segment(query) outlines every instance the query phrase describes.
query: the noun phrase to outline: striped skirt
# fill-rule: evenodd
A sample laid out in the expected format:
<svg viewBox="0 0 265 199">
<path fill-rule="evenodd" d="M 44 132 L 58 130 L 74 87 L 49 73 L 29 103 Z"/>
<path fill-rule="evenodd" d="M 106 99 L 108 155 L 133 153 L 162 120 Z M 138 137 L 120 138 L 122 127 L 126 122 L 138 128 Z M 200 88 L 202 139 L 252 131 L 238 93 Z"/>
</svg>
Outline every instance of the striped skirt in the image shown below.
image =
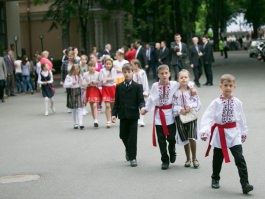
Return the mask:
<svg viewBox="0 0 265 199">
<path fill-rule="evenodd" d="M 193 121 L 183 124 L 181 121 L 179 116 L 177 116 L 176 118 L 175 116 L 176 125 L 178 133 L 179 136 L 182 142 L 184 142 L 188 140 L 189 139 L 193 139 L 197 140 L 197 119 Z"/>
<path fill-rule="evenodd" d="M 67 88 L 67 108 L 74 109 L 78 108 L 82 108 L 82 101 L 81 88 Z"/>
</svg>

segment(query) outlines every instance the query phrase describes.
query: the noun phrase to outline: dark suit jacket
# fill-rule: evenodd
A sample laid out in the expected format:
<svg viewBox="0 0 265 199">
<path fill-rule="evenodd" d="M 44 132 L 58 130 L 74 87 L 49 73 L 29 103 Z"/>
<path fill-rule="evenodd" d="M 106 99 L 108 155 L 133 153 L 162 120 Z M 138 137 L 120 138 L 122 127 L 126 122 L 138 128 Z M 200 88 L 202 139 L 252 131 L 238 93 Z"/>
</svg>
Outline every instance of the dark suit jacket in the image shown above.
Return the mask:
<svg viewBox="0 0 265 199">
<path fill-rule="evenodd" d="M 171 42 L 171 54 L 172 52 L 171 59 L 171 64 L 174 65 L 181 64 L 179 65 L 184 65 L 186 56 L 188 55 L 188 51 L 187 46 L 185 43 L 181 42 L 182 46 L 181 52 L 182 54 L 181 56 L 177 56 L 177 52 L 179 52 L 179 48 L 177 47 L 177 43 L 175 42 Z"/>
<path fill-rule="evenodd" d="M 162 64 L 165 64 L 169 66 L 170 62 L 169 61 L 169 57 L 170 53 L 168 48 L 165 48 L 164 52 L 162 48 L 160 50 L 160 54 L 159 58 L 161 59 Z"/>
<path fill-rule="evenodd" d="M 14 59 L 13 57 L 9 58 L 7 54 L 5 57 L 4 55 L 4 59 L 6 66 L 8 76 L 9 75 L 11 75 L 15 72 Z"/>
<path fill-rule="evenodd" d="M 139 119 L 139 109 L 140 109 L 145 106 L 145 103 L 143 93 L 143 89 L 142 85 L 137 83 L 132 80 L 132 82 L 127 89 L 123 81 L 121 83 L 117 85 L 116 89 L 114 106 L 112 110 L 112 116 L 118 116 L 119 119 Z"/>
<path fill-rule="evenodd" d="M 194 64 L 192 65 L 197 66 L 202 63 L 202 56 L 200 57 L 194 45 L 190 47 L 189 52 L 189 56 L 190 64 Z M 202 52 L 203 49 L 202 48 L 199 44 L 198 46 L 199 52 Z"/>
<path fill-rule="evenodd" d="M 138 53 L 136 57 L 136 59 L 138 59 L 140 61 L 142 69 L 143 68 L 144 69 L 147 64 L 148 66 L 148 63 L 146 57 L 146 52 L 144 48 L 142 46 Z"/>
<path fill-rule="evenodd" d="M 203 59 L 204 63 L 212 64 L 210 63 L 214 62 L 213 51 L 213 50 L 212 46 L 208 41 L 207 43 L 203 48 Z"/>
</svg>

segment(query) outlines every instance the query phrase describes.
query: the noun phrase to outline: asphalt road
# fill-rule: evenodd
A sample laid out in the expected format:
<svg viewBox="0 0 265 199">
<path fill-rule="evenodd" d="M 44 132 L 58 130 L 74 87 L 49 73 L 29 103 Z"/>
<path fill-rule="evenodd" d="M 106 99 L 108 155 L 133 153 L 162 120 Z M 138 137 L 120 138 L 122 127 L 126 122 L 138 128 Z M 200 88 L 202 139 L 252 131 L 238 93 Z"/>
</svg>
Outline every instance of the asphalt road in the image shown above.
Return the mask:
<svg viewBox="0 0 265 199">
<path fill-rule="evenodd" d="M 228 164 L 224 164 L 221 174 L 220 189 L 216 190 L 210 189 L 212 152 L 209 157 L 205 158 L 204 154 L 207 146 L 206 142 L 198 141 L 198 158 L 200 165 L 199 169 L 184 168 L 185 156 L 183 148 L 177 145 L 177 161 L 166 171 L 160 169 L 160 155 L 159 148 L 154 148 L 151 141 L 152 117 L 150 112 L 146 117 L 146 126 L 138 130 L 138 167 L 133 168 L 125 161 L 123 144 L 118 136 L 118 124 L 106 130 L 106 121 L 104 113 L 100 113 L 99 120 L 100 127 L 96 129 L 92 127 L 92 118 L 90 114 L 84 117 L 85 127 L 83 131 L 72 129 L 72 116 L 66 112 L 65 104 L 66 99 L 64 89 L 60 88 L 57 92 L 55 98 L 56 113 L 48 116 L 43 116 L 44 110 L 43 100 L 39 93 L 32 95 L 21 95 L 7 99 L 6 103 L 0 104 L 0 177 L 13 175 L 24 174 L 40 175 L 40 179 L 35 181 L 0 184 L 0 199 L 119 199 L 123 198 L 132 199 L 191 198 L 195 199 L 210 198 L 243 198 L 238 173 L 233 161 Z M 220 90 L 218 86 L 221 74 L 228 73 L 234 74 L 237 79 L 237 88 L 234 95 L 238 97 L 243 103 L 249 129 L 248 139 L 243 145 L 244 153 L 248 166 L 250 183 L 254 185 L 254 191 L 247 197 L 254 198 L 265 198 L 263 193 L 265 181 L 265 176 L 264 172 L 265 164 L 264 146 L 265 142 L 265 124 L 264 120 L 265 106 L 264 100 L 265 96 L 264 88 L 265 82 L 265 64 L 249 58 L 247 52 L 240 51 L 236 52 L 229 52 L 229 59 L 224 59 L 215 53 L 216 61 L 213 66 L 214 80 L 214 87 L 200 87 L 198 91 L 202 102 L 201 115 L 212 99 L 220 95 Z M 206 82 L 203 76 L 201 83 Z"/>
</svg>

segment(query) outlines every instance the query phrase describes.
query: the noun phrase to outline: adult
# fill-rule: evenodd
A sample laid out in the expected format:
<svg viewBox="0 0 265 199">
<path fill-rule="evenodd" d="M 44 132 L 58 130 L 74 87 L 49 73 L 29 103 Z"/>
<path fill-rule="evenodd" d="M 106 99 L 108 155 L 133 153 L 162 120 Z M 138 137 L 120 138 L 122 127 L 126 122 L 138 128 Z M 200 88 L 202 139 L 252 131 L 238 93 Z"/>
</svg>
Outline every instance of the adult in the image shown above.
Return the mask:
<svg viewBox="0 0 265 199">
<path fill-rule="evenodd" d="M 161 48 L 160 50 L 159 61 L 160 65 L 165 65 L 169 66 L 170 62 L 169 58 L 170 54 L 169 50 L 166 45 L 165 41 L 161 41 L 161 45 L 160 43 Z"/>
<path fill-rule="evenodd" d="M 148 62 L 147 64 L 146 54 L 145 50 L 141 44 L 140 40 L 136 40 L 135 43 L 136 52 L 135 59 L 138 59 L 140 62 L 143 69 L 149 68 L 148 67 Z"/>
<path fill-rule="evenodd" d="M 4 98 L 4 94 L 5 84 L 7 77 L 7 71 L 5 62 L 3 58 L 4 57 L 0 57 L 0 99 L 3 103 L 5 102 Z"/>
<path fill-rule="evenodd" d="M 200 87 L 200 83 L 199 80 L 202 74 L 202 61 L 203 63 L 202 57 L 203 55 L 202 50 L 202 46 L 198 45 L 198 37 L 193 37 L 192 39 L 193 45 L 190 47 L 189 52 L 190 67 L 193 69 L 194 77 L 194 81 L 197 87 Z"/>
<path fill-rule="evenodd" d="M 204 85 L 208 86 L 212 86 L 213 84 L 212 66 L 212 62 L 214 62 L 213 51 L 212 45 L 209 42 L 207 36 L 203 36 L 202 38 L 203 46 L 203 62 L 206 78 L 206 83 Z"/>
<path fill-rule="evenodd" d="M 110 55 L 108 56 L 112 57 L 111 52 L 111 48 L 112 50 L 111 44 L 106 44 L 105 46 L 105 50 L 103 51 L 103 55 Z"/>
<path fill-rule="evenodd" d="M 172 51 L 171 60 L 171 64 L 173 68 L 175 75 L 175 80 L 177 80 L 177 76 L 179 71 L 183 69 L 185 65 L 185 59 L 188 53 L 187 46 L 185 43 L 181 42 L 181 35 L 178 33 L 176 33 L 174 37 L 175 41 L 173 42 L 171 42 L 171 53 Z"/>
<path fill-rule="evenodd" d="M 148 65 L 148 69 L 147 67 L 146 71 L 147 76 L 149 79 L 149 75 L 151 69 L 153 74 L 153 79 L 156 79 L 156 71 L 154 61 L 154 48 L 149 44 L 151 43 L 146 43 L 145 47 L 146 53 L 146 57 Z"/>
<path fill-rule="evenodd" d="M 131 62 L 134 58 L 135 60 L 136 50 L 133 42 L 132 44 L 131 42 L 130 47 L 126 53 L 125 52 L 125 57 L 131 64 Z"/>
<path fill-rule="evenodd" d="M 48 59 L 49 57 L 49 52 L 48 51 L 44 51 L 41 53 L 41 57 L 40 62 L 42 64 L 48 64 L 48 70 L 53 71 L 53 66 L 52 62 Z"/>
<path fill-rule="evenodd" d="M 25 54 L 22 58 L 21 66 L 22 70 L 22 76 L 24 88 L 23 89 L 24 93 L 26 90 L 26 85 L 28 88 L 32 95 L 33 93 L 33 89 L 30 78 L 30 68 L 31 66 L 27 56 Z"/>
<path fill-rule="evenodd" d="M 6 86 L 6 92 L 7 96 L 15 96 L 14 91 L 14 71 L 15 73 L 14 59 L 13 52 L 10 48 L 7 52 L 7 53 L 4 57 L 4 59 L 7 71 Z"/>
<path fill-rule="evenodd" d="M 24 87 L 22 77 L 22 61 L 20 56 L 19 55 L 15 61 L 14 60 L 15 70 L 15 77 L 16 81 L 17 93 L 24 92 Z"/>
</svg>

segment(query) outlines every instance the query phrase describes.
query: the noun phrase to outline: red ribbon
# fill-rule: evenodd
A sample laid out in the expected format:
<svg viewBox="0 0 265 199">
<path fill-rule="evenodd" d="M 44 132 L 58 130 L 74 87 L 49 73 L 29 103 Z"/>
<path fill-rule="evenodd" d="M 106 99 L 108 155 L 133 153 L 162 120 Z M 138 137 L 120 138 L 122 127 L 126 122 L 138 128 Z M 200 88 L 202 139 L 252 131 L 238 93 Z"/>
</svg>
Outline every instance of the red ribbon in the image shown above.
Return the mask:
<svg viewBox="0 0 265 199">
<path fill-rule="evenodd" d="M 222 124 L 217 124 L 215 123 L 211 128 L 211 133 L 209 142 L 207 150 L 205 156 L 206 157 L 208 156 L 211 148 L 211 146 L 210 144 L 212 139 L 213 133 L 215 128 L 218 127 L 218 129 L 220 140 L 222 151 L 224 158 L 226 163 L 229 163 L 230 161 L 228 152 L 227 147 L 227 145 L 225 137 L 224 129 L 235 128 L 236 126 L 236 122 L 231 122 L 233 123 L 228 123 L 221 125 Z"/>
<path fill-rule="evenodd" d="M 167 109 L 171 109 L 172 108 L 172 104 L 168 104 L 170 105 L 159 106 L 155 106 L 153 121 L 153 132 L 152 134 L 153 146 L 157 146 L 156 142 L 155 129 L 155 119 L 156 111 L 159 110 L 159 114 L 162 126 L 163 132 L 166 137 L 169 136 L 169 132 L 166 124 L 166 120 L 165 115 L 163 111 L 163 110 Z"/>
</svg>

